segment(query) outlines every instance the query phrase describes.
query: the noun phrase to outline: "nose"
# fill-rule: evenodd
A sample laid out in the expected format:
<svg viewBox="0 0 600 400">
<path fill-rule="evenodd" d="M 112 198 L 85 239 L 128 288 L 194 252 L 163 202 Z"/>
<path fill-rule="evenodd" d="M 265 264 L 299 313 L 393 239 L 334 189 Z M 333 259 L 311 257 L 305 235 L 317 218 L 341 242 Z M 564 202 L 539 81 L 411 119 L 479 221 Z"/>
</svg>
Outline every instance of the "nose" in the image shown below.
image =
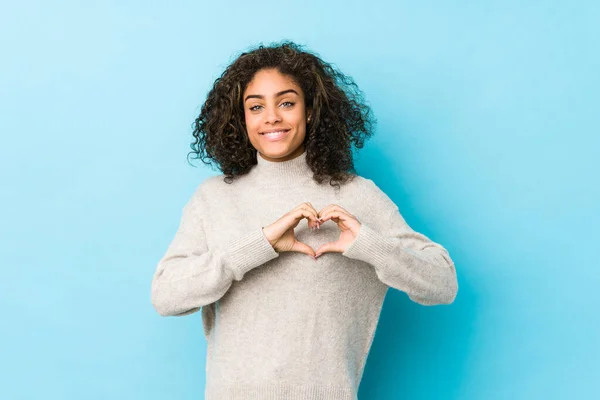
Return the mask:
<svg viewBox="0 0 600 400">
<path fill-rule="evenodd" d="M 273 124 L 281 121 L 281 118 L 279 113 L 279 109 L 276 107 L 267 107 L 264 116 L 265 114 L 265 122 L 268 123 Z"/>
</svg>

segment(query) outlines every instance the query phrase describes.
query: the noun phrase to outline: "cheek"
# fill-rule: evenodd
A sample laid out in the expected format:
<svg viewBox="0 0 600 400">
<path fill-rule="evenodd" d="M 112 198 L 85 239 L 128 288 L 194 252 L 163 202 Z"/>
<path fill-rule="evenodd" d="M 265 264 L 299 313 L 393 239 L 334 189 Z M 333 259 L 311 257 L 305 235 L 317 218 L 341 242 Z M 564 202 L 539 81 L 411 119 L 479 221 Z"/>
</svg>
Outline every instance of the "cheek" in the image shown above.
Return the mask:
<svg viewBox="0 0 600 400">
<path fill-rule="evenodd" d="M 259 125 L 257 119 L 250 115 L 245 115 L 245 119 L 246 129 L 249 135 L 256 135 L 258 130 Z"/>
<path fill-rule="evenodd" d="M 305 128 L 305 119 L 304 114 L 301 114 L 297 116 L 296 125 L 299 127 Z"/>
<path fill-rule="evenodd" d="M 302 125 L 302 124 L 304 120 L 304 114 L 300 111 L 298 112 L 294 112 L 293 114 L 289 115 L 289 117 L 288 121 L 292 124 L 298 126 Z"/>
</svg>

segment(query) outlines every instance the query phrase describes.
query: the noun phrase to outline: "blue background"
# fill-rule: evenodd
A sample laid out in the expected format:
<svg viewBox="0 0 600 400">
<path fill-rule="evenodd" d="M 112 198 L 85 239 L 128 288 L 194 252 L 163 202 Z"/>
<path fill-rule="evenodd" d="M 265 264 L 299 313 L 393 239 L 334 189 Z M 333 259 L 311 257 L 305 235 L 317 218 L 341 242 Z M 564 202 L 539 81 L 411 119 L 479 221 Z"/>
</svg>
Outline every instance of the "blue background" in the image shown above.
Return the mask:
<svg viewBox="0 0 600 400">
<path fill-rule="evenodd" d="M 567 399 L 600 396 L 599 251 L 599 69 L 600 10 L 598 2 L 518 1 L 353 1 L 253 2 L 65 1 L 25 1 L 3 4 L 0 14 L 0 63 L 1 267 L 0 292 L 3 315 L 0 343 L 2 399 L 200 399 L 204 390 L 205 343 L 199 314 L 171 319 L 158 316 L 150 304 L 150 284 L 156 265 L 176 232 L 182 207 L 200 182 L 218 171 L 187 165 L 192 123 L 213 81 L 239 52 L 254 44 L 289 39 L 305 45 L 356 79 L 379 120 L 375 137 L 357 154 L 358 173 L 372 179 L 396 202 L 411 227 L 447 247 L 456 262 L 460 288 L 454 305 L 423 308 L 398 291 L 389 291 L 358 396 L 362 399 Z"/>
</svg>

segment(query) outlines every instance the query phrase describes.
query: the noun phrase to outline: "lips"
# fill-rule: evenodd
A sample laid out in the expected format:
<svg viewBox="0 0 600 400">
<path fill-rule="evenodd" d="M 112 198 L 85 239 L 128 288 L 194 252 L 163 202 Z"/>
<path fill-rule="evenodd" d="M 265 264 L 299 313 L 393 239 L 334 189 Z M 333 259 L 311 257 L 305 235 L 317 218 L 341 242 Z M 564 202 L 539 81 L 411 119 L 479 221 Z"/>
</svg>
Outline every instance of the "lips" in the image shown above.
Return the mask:
<svg viewBox="0 0 600 400">
<path fill-rule="evenodd" d="M 277 141 L 282 139 L 285 138 L 290 130 L 288 129 L 284 129 L 282 130 L 273 130 L 261 133 L 259 134 L 265 139 L 268 141 Z"/>
<path fill-rule="evenodd" d="M 272 130 L 261 132 L 260 135 L 264 135 L 269 134 L 280 132 L 284 132 L 284 133 L 289 131 L 289 129 L 279 129 L 277 130 Z"/>
</svg>

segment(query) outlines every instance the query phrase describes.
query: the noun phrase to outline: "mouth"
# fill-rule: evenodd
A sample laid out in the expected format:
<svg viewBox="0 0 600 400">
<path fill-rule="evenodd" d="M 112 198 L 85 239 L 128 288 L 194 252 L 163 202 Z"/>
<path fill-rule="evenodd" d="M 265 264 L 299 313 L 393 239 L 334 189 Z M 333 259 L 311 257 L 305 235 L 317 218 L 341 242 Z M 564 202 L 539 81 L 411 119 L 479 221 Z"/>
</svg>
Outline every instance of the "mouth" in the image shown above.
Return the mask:
<svg viewBox="0 0 600 400">
<path fill-rule="evenodd" d="M 274 141 L 279 140 L 285 137 L 290 130 L 291 129 L 282 129 L 280 130 L 276 130 L 265 132 L 261 132 L 260 135 L 264 137 L 266 139 L 270 141 Z"/>
</svg>

